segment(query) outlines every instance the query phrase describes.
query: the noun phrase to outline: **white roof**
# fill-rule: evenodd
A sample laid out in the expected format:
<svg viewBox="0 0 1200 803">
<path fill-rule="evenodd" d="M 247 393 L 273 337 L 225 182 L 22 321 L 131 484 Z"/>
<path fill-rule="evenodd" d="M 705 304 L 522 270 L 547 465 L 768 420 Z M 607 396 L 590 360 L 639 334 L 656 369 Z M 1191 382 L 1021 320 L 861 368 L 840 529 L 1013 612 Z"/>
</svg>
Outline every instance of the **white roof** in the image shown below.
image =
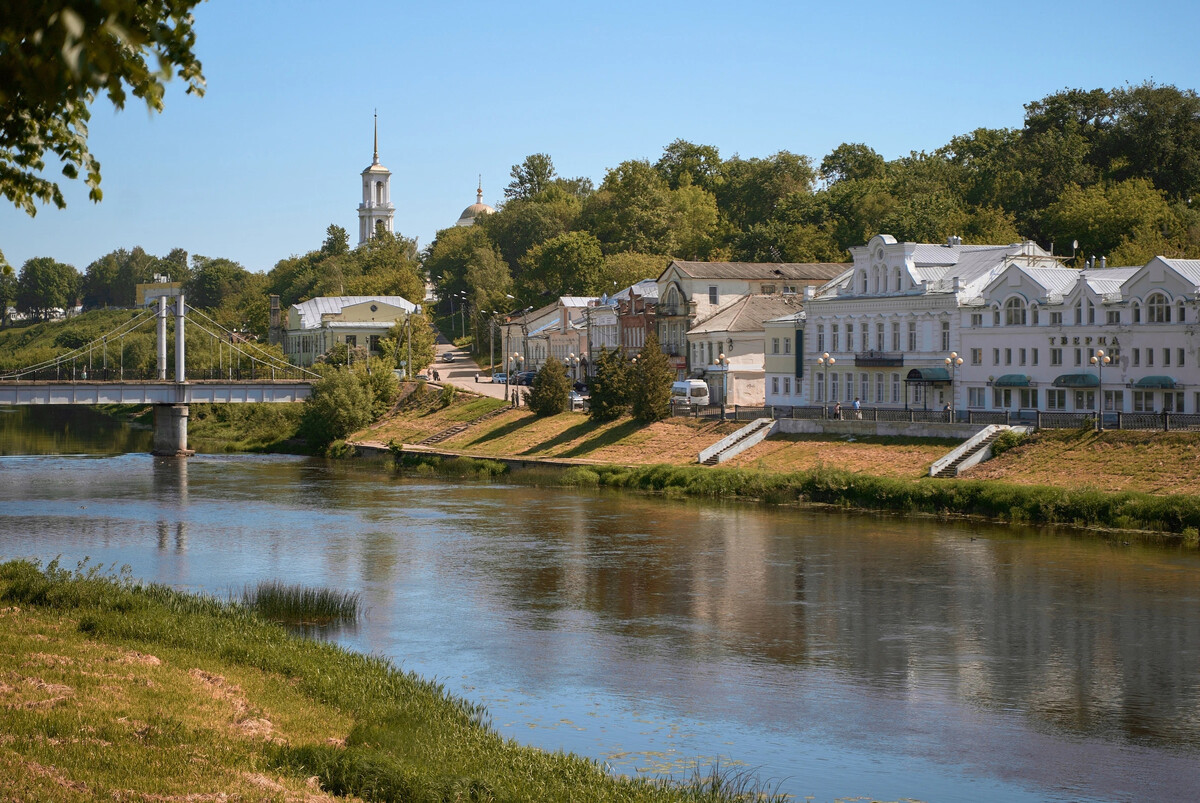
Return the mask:
<svg viewBox="0 0 1200 803">
<path fill-rule="evenodd" d="M 320 328 L 323 315 L 341 313 L 344 308 L 367 302 L 375 302 L 401 308 L 410 313 L 418 310 L 416 305 L 400 296 L 381 296 L 354 296 L 318 297 L 293 305 L 292 309 L 296 311 L 302 329 Z"/>
<path fill-rule="evenodd" d="M 1196 259 L 1177 259 L 1158 257 L 1165 263 L 1170 266 L 1195 286 L 1200 288 L 1200 260 Z"/>
</svg>

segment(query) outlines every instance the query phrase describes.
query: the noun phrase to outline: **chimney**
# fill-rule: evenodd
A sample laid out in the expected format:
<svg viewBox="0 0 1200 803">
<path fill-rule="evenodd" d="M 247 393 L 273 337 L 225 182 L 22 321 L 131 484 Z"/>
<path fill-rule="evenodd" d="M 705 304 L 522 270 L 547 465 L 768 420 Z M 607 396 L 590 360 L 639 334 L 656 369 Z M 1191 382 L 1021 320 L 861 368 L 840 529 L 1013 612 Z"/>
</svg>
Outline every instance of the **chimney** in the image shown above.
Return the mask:
<svg viewBox="0 0 1200 803">
<path fill-rule="evenodd" d="M 280 300 L 279 295 L 273 294 L 269 296 L 270 300 L 269 327 L 269 343 L 277 345 L 282 343 L 281 317 Z"/>
<path fill-rule="evenodd" d="M 1106 256 L 1101 256 L 1100 259 L 1100 268 L 1102 269 L 1106 268 Z"/>
</svg>

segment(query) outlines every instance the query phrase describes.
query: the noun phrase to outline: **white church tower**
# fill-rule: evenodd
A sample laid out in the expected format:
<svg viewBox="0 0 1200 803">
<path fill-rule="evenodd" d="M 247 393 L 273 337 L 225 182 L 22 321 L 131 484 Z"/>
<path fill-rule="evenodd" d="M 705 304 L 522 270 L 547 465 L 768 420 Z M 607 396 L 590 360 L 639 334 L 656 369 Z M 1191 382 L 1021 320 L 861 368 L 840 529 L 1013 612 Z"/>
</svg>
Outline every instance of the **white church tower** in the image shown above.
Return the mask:
<svg viewBox="0 0 1200 803">
<path fill-rule="evenodd" d="M 382 221 L 388 233 L 393 234 L 394 208 L 390 199 L 390 171 L 379 163 L 378 146 L 378 126 L 376 113 L 375 118 L 374 153 L 372 164 L 362 172 L 362 202 L 358 208 L 360 227 L 359 245 L 363 245 L 374 236 L 377 222 Z"/>
</svg>

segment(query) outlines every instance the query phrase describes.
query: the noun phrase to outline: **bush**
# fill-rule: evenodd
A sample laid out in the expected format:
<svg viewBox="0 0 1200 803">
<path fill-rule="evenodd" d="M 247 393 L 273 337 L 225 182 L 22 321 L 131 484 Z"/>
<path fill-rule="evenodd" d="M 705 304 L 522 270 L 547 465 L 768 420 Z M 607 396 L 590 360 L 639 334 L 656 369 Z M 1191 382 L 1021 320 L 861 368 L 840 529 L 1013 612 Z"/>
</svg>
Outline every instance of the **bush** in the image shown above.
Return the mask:
<svg viewBox="0 0 1200 803">
<path fill-rule="evenodd" d="M 543 365 L 534 378 L 530 392 L 526 395 L 527 405 L 538 417 L 558 414 L 567 409 L 570 387 L 564 365 L 552 356 Z"/>
<path fill-rule="evenodd" d="M 312 393 L 305 401 L 300 431 L 314 449 L 322 450 L 335 440 L 344 438 L 353 432 L 367 425 L 372 419 L 372 403 L 371 394 L 355 373 L 343 367 L 338 367 L 327 372 L 321 379 L 314 383 Z"/>
<path fill-rule="evenodd" d="M 626 412 L 629 406 L 631 375 L 630 365 L 620 350 L 610 351 L 603 347 L 596 359 L 595 375 L 590 379 L 589 388 L 590 392 L 589 415 L 595 421 L 607 421 L 614 420 Z"/>
<path fill-rule="evenodd" d="M 631 410 L 634 419 L 642 423 L 649 423 L 670 417 L 670 402 L 671 386 L 675 375 L 667 357 L 661 350 L 656 335 L 651 330 L 633 368 L 630 396 Z"/>
<path fill-rule="evenodd" d="M 993 456 L 998 456 L 1022 443 L 1027 439 L 1027 435 L 1023 434 L 1011 429 L 1008 429 L 1001 432 L 993 442 L 991 447 Z"/>
</svg>

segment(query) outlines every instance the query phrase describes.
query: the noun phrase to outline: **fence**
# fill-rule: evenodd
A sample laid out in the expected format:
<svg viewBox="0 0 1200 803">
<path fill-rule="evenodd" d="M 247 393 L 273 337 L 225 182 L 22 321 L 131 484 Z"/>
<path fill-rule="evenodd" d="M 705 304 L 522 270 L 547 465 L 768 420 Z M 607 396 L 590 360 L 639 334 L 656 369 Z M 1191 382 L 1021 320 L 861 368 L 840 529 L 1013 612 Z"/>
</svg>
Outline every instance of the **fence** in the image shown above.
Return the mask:
<svg viewBox="0 0 1200 803">
<path fill-rule="evenodd" d="M 957 411 L 870 407 L 863 407 L 856 411 L 848 405 L 837 410 L 832 406 L 797 406 L 689 405 L 673 405 L 672 415 L 679 416 L 738 421 L 747 421 L 765 417 L 779 419 L 892 421 L 899 422 L 1029 425 L 1039 429 L 1078 429 L 1097 426 L 1097 412 L 1048 412 L 1029 409 L 998 411 Z M 1170 413 L 1140 413 L 1106 412 L 1102 418 L 1103 428 L 1129 430 L 1200 431 L 1200 414 Z"/>
</svg>

